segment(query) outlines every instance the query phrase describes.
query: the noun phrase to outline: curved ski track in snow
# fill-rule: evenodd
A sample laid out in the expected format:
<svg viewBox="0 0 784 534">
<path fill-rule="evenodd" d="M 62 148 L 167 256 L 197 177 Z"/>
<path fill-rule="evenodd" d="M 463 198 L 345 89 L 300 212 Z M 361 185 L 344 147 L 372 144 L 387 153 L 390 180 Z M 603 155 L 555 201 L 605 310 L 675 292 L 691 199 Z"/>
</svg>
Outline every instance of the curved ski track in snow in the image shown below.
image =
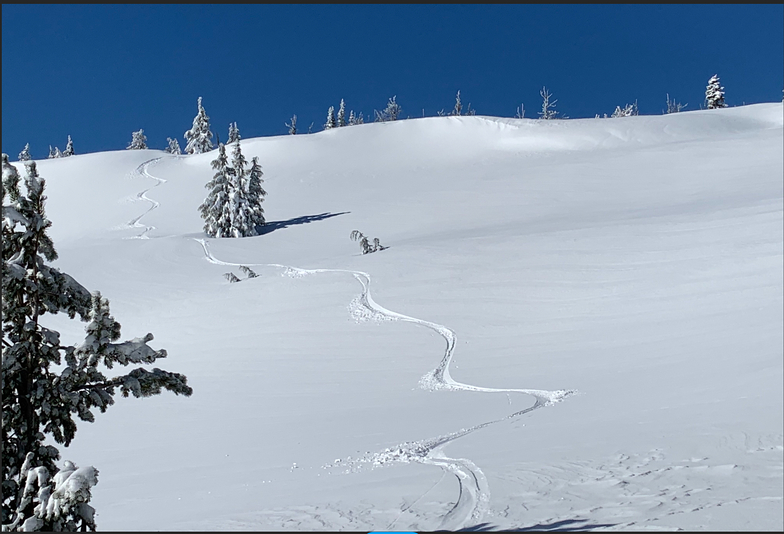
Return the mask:
<svg viewBox="0 0 784 534">
<path fill-rule="evenodd" d="M 345 273 L 353 275 L 362 285 L 362 292 L 358 298 L 358 303 L 372 317 L 411 322 L 430 329 L 441 335 L 446 343 L 445 353 L 439 365 L 420 379 L 419 386 L 427 390 L 462 390 L 484 392 L 522 393 L 534 396 L 535 402 L 532 406 L 501 418 L 483 423 L 448 434 L 429 439 L 402 443 L 398 445 L 353 461 L 355 472 L 361 464 L 371 464 L 375 467 L 394 462 L 415 462 L 438 466 L 445 471 L 455 475 L 459 484 L 459 496 L 454 506 L 442 519 L 439 530 L 457 530 L 479 522 L 487 509 L 490 493 L 486 479 L 481 469 L 468 459 L 451 458 L 444 455 L 442 448 L 452 441 L 493 424 L 520 416 L 537 409 L 557 403 L 577 392 L 573 390 L 505 389 L 479 387 L 455 381 L 450 375 L 449 368 L 456 342 L 456 334 L 450 329 L 442 325 L 398 313 L 387 309 L 375 302 L 370 292 L 370 275 L 366 272 L 338 269 L 304 269 L 278 264 L 240 264 L 221 261 L 212 255 L 206 240 L 193 238 L 202 245 L 207 260 L 213 264 L 238 267 L 242 265 L 278 267 L 284 269 L 284 276 L 297 277 L 320 273 Z M 336 467 L 328 463 L 325 468 Z"/>
<path fill-rule="evenodd" d="M 144 190 L 137 194 L 135 200 L 144 200 L 151 203 L 150 208 L 140 215 L 127 223 L 127 227 L 132 228 L 145 228 L 140 235 L 125 238 L 128 239 L 149 239 L 148 232 L 156 228 L 153 226 L 149 226 L 139 223 L 141 219 L 160 205 L 160 203 L 147 197 L 146 194 L 151 189 L 160 185 L 167 180 L 150 175 L 147 170 L 151 164 L 159 162 L 163 157 L 159 157 L 147 161 L 138 166 L 133 172 L 134 175 L 145 178 L 149 178 L 158 181 L 154 185 Z"/>
</svg>

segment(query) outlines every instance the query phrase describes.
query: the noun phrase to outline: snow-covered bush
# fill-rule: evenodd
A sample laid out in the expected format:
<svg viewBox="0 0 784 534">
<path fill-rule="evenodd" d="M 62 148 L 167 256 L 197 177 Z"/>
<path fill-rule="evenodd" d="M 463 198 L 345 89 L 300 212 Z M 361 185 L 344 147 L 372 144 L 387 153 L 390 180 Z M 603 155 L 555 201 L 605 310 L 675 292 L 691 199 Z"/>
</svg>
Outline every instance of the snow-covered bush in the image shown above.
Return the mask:
<svg viewBox="0 0 784 534">
<path fill-rule="evenodd" d="M 637 102 L 636 100 L 633 104 L 628 104 L 622 108 L 618 105 L 615 110 L 611 116 L 611 118 L 616 118 L 634 116 L 640 115 L 639 114 Z"/>
<path fill-rule="evenodd" d="M 212 139 L 213 135 L 210 129 L 210 124 L 209 119 L 202 105 L 202 97 L 199 97 L 197 102 L 198 108 L 197 114 L 194 118 L 192 128 L 184 133 L 184 137 L 187 142 L 185 150 L 187 154 L 196 154 L 208 152 L 213 149 Z"/>
<path fill-rule="evenodd" d="M 92 468 L 77 469 L 67 462 L 61 472 L 54 463 L 59 457 L 58 449 L 44 441 L 67 445 L 74 439 L 77 428 L 74 415 L 83 421 L 94 422 L 94 408 L 104 412 L 114 403 L 113 397 L 118 390 L 124 396 L 144 397 L 159 394 L 163 388 L 187 396 L 192 393 L 185 376 L 155 368 L 150 371 L 141 366 L 124 375 L 108 378 L 103 371 L 115 365 L 148 364 L 166 356 L 166 351 L 152 349 L 147 343 L 153 339 L 152 334 L 121 343 L 113 343 L 120 338 L 120 325 L 109 314 L 109 302 L 97 292 L 92 294 L 70 276 L 48 265 L 58 257 L 47 231 L 51 224 L 45 213 L 45 182 L 39 175 L 34 161 L 26 162 L 26 196 L 19 191 L 19 173 L 2 154 L 2 336 L 2 524 L 4 530 L 24 529 L 61 530 L 77 526 L 94 529 L 92 510 L 87 504 L 90 489 L 97 481 L 97 472 Z M 59 333 L 42 325 L 41 316 L 61 312 L 88 322 L 84 342 L 71 346 L 61 343 Z"/>
<path fill-rule="evenodd" d="M 675 101 L 675 99 L 671 100 L 668 93 L 666 96 L 666 105 L 665 114 L 677 113 L 682 111 L 688 104 L 681 104 Z"/>
<path fill-rule="evenodd" d="M 379 238 L 374 238 L 372 244 L 370 243 L 368 238 L 363 234 L 357 230 L 351 231 L 350 238 L 355 241 L 358 241 L 363 255 L 386 249 L 387 247 L 381 246 Z"/>
<path fill-rule="evenodd" d="M 397 120 L 401 113 L 402 113 L 402 109 L 396 101 L 396 95 L 389 99 L 388 103 L 385 109 L 380 112 L 375 110 L 375 122 L 382 122 L 393 121 Z"/>
<path fill-rule="evenodd" d="M 290 123 L 284 123 L 284 124 L 288 129 L 288 133 L 291 135 L 295 135 L 297 132 L 297 118 L 296 114 L 294 114 L 291 119 Z"/>
<path fill-rule="evenodd" d="M 125 149 L 134 150 L 147 149 L 146 141 L 147 139 L 142 128 L 140 130 L 132 133 L 132 139 L 130 144 Z"/>
<path fill-rule="evenodd" d="M 717 74 L 709 79 L 705 94 L 705 100 L 707 109 L 714 109 L 727 107 L 724 97 L 724 88 L 720 84 L 720 80 Z"/>
</svg>

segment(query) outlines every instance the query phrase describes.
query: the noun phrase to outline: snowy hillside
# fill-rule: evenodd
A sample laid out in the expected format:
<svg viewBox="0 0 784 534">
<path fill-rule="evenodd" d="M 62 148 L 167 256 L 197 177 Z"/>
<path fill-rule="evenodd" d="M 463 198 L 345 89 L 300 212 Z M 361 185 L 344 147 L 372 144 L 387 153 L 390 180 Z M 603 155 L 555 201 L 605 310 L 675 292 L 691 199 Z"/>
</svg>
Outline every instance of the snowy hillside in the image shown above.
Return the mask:
<svg viewBox="0 0 784 534">
<path fill-rule="evenodd" d="M 186 374 L 194 395 L 122 400 L 93 424 L 81 423 L 75 441 L 61 456 L 101 471 L 93 498 L 99 530 L 377 530 L 544 527 L 646 529 L 782 529 L 784 294 L 783 274 L 784 148 L 782 103 L 657 116 L 546 121 L 477 117 L 436 117 L 338 128 L 315 134 L 241 140 L 245 157 L 258 156 L 265 174 L 267 234 L 239 239 L 207 239 L 198 211 L 216 152 L 176 157 L 157 150 L 127 150 L 38 161 L 39 174 L 46 179 L 51 235 L 61 258 L 54 265 L 108 298 L 126 339 L 153 332 L 152 346 L 168 350 L 165 369 Z M 390 248 L 365 256 L 348 234 L 356 229 Z M 49 321 L 67 341 L 81 338 L 84 324 L 59 317 Z M 260 277 L 247 280 L 239 265 L 251 267 Z M 222 276 L 230 271 L 243 280 L 232 285 Z"/>
</svg>

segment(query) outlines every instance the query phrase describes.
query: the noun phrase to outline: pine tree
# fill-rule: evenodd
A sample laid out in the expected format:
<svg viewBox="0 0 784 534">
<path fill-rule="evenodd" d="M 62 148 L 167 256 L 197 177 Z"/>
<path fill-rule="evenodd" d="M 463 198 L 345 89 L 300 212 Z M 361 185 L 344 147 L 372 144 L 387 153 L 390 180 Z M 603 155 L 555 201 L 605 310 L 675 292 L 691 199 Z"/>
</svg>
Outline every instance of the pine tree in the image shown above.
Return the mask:
<svg viewBox="0 0 784 534">
<path fill-rule="evenodd" d="M 387 106 L 382 112 L 375 111 L 375 122 L 382 122 L 393 121 L 397 120 L 399 116 L 402 112 L 402 109 L 396 101 L 396 95 L 389 99 Z"/>
<path fill-rule="evenodd" d="M 208 189 L 208 194 L 205 200 L 199 207 L 202 219 L 205 221 L 204 228 L 205 233 L 212 237 L 231 237 L 232 222 L 231 199 L 232 178 L 231 176 L 232 170 L 229 166 L 224 144 L 219 143 L 219 152 L 217 158 L 211 162 L 211 166 L 216 172 L 211 181 L 204 186 Z"/>
<path fill-rule="evenodd" d="M 262 204 L 267 193 L 262 186 L 263 178 L 262 180 L 263 173 L 257 157 L 253 157 L 249 173 L 248 184 L 249 202 L 252 209 L 254 227 L 263 226 L 265 223 L 264 211 Z"/>
<path fill-rule="evenodd" d="M 328 110 L 327 120 L 324 125 L 324 130 L 331 129 L 337 127 L 336 120 L 334 114 L 334 106 L 330 106 Z"/>
<path fill-rule="evenodd" d="M 146 141 L 147 139 L 143 132 L 143 129 L 140 130 L 132 133 L 132 139 L 130 144 L 125 149 L 136 150 L 147 149 Z"/>
<path fill-rule="evenodd" d="M 348 125 L 354 125 L 363 124 L 364 122 L 363 114 L 361 112 L 359 115 L 355 115 L 354 111 L 352 109 L 349 116 Z"/>
<path fill-rule="evenodd" d="M 26 143 L 25 147 L 23 149 L 19 154 L 18 159 L 20 161 L 28 161 L 32 160 L 31 153 L 30 155 L 29 148 L 29 143 Z"/>
<path fill-rule="evenodd" d="M 49 150 L 48 159 L 52 159 L 56 157 L 59 150 L 60 149 L 56 150 L 50 145 L 49 146 Z"/>
<path fill-rule="evenodd" d="M 236 122 L 229 124 L 228 139 L 227 143 L 230 144 L 238 141 L 241 139 L 238 127 Z"/>
<path fill-rule="evenodd" d="M 291 135 L 295 135 L 297 132 L 297 118 L 296 114 L 292 116 L 290 123 L 284 123 L 287 128 L 288 126 L 288 133 Z"/>
<path fill-rule="evenodd" d="M 63 157 L 73 156 L 75 154 L 72 140 L 70 135 L 68 135 L 67 140 L 67 144 L 65 149 L 62 153 Z"/>
<path fill-rule="evenodd" d="M 189 154 L 197 154 L 207 152 L 213 149 L 212 139 L 213 135 L 210 129 L 209 119 L 202 105 L 202 97 L 198 97 L 198 112 L 196 116 L 193 120 L 193 125 L 191 129 L 185 132 L 184 136 L 187 142 L 185 151 Z"/>
<path fill-rule="evenodd" d="M 115 364 L 150 363 L 167 355 L 164 350 L 154 350 L 146 344 L 153 339 L 152 334 L 122 343 L 111 343 L 120 338 L 120 326 L 108 313 L 108 302 L 97 293 L 92 294 L 72 277 L 47 264 L 58 257 L 47 231 L 51 224 L 45 213 L 45 182 L 39 175 L 34 161 L 27 162 L 26 197 L 19 192 L 17 170 L 9 168 L 7 155 L 3 154 L 2 289 L 3 352 L 2 357 L 2 518 L 3 530 L 95 530 L 94 511 L 89 504 L 90 488 L 97 483 L 97 470 L 91 466 L 79 469 L 68 461 L 60 471 L 54 462 L 60 458 L 57 447 L 44 443 L 48 439 L 67 446 L 73 439 L 77 429 L 74 414 L 84 421 L 94 422 L 94 408 L 106 412 L 118 388 L 123 395 L 148 396 L 160 393 L 162 388 L 188 396 L 192 391 L 185 376 L 156 369 L 149 371 L 141 367 L 125 375 L 107 378 L 98 365 L 110 368 Z M 41 324 L 41 316 L 61 312 L 89 322 L 84 343 L 73 346 L 62 345 L 59 333 Z"/>
<path fill-rule="evenodd" d="M 174 155 L 181 155 L 181 150 L 178 141 L 174 139 L 167 137 L 168 147 L 164 150 L 168 153 Z"/>
<path fill-rule="evenodd" d="M 550 102 L 550 98 L 553 96 L 544 86 L 539 93 L 543 99 L 542 111 L 538 113 L 540 114 L 540 119 L 550 120 L 555 119 L 558 112 L 549 108 L 554 108 L 557 100 Z"/>
<path fill-rule="evenodd" d="M 724 97 L 724 88 L 720 84 L 720 80 L 717 74 L 709 79 L 705 94 L 705 100 L 707 109 L 723 108 L 727 107 Z"/>
<path fill-rule="evenodd" d="M 341 99 L 339 108 L 337 116 L 337 126 L 340 127 L 346 126 L 345 106 L 343 98 Z"/>
</svg>

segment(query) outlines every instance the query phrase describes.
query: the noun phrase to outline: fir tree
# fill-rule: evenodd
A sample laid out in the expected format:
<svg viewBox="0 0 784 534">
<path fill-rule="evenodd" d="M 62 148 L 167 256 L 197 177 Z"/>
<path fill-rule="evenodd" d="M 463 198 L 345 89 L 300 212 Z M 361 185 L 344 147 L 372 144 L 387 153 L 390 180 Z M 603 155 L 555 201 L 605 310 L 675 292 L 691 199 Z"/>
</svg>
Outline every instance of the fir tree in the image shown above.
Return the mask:
<svg viewBox="0 0 784 534">
<path fill-rule="evenodd" d="M 264 211 L 262 204 L 267 193 L 262 186 L 263 178 L 262 180 L 263 173 L 257 157 L 252 157 L 251 166 L 249 173 L 248 184 L 249 202 L 252 209 L 253 222 L 256 227 L 263 226 L 265 223 Z"/>
<path fill-rule="evenodd" d="M 723 108 L 727 107 L 724 97 L 724 88 L 720 84 L 720 80 L 717 74 L 709 79 L 705 94 L 705 100 L 707 109 Z"/>
<path fill-rule="evenodd" d="M 363 114 L 356 115 L 352 109 L 349 116 L 348 125 L 354 125 L 363 124 L 364 122 Z"/>
<path fill-rule="evenodd" d="M 241 151 L 240 142 L 234 144 L 231 164 L 233 171 L 230 175 L 230 180 L 232 185 L 231 190 L 230 197 L 232 216 L 232 226 L 231 233 L 233 237 L 245 237 L 257 235 L 255 228 L 253 210 L 249 196 L 249 171 L 246 169 L 247 161 Z"/>
<path fill-rule="evenodd" d="M 18 159 L 20 161 L 28 161 L 32 160 L 32 158 L 29 151 L 29 143 L 26 143 L 25 147 L 23 149 L 19 154 Z"/>
<path fill-rule="evenodd" d="M 67 138 L 67 144 L 62 154 L 64 158 L 65 157 L 71 156 L 75 154 L 72 140 L 70 135 L 68 135 Z"/>
<path fill-rule="evenodd" d="M 193 125 L 191 129 L 185 132 L 184 136 L 187 142 L 185 150 L 187 154 L 197 154 L 207 152 L 213 149 L 212 139 L 213 135 L 210 129 L 209 119 L 202 105 L 202 97 L 198 97 L 198 111 L 196 116 L 193 120 Z"/>
<path fill-rule="evenodd" d="M 168 153 L 174 155 L 181 155 L 181 150 L 178 141 L 174 139 L 167 137 L 168 147 L 164 150 Z"/>
<path fill-rule="evenodd" d="M 554 108 L 557 100 L 549 101 L 553 95 L 544 87 L 543 87 L 540 94 L 543 99 L 542 110 L 539 114 L 541 119 L 550 120 L 555 119 L 558 112 L 550 108 Z"/>
<path fill-rule="evenodd" d="M 325 130 L 331 129 L 337 127 L 337 125 L 334 113 L 334 106 L 330 106 L 328 110 L 327 120 L 324 125 Z"/>
<path fill-rule="evenodd" d="M 231 197 L 233 181 L 231 176 L 232 170 L 229 166 L 224 144 L 219 143 L 219 152 L 217 158 L 211 162 L 211 166 L 216 172 L 211 181 L 204 186 L 209 191 L 206 199 L 198 208 L 205 223 L 203 228 L 206 234 L 212 237 L 231 237 L 232 222 Z"/>
<path fill-rule="evenodd" d="M 238 141 L 241 139 L 238 127 L 236 122 L 229 124 L 228 135 L 228 139 L 227 143 L 230 144 Z"/>
<path fill-rule="evenodd" d="M 284 123 L 285 126 L 288 127 L 288 133 L 291 135 L 295 135 L 297 132 L 297 118 L 296 114 L 292 116 L 290 123 Z"/>
<path fill-rule="evenodd" d="M 117 388 L 124 395 L 148 396 L 160 393 L 162 388 L 187 396 L 192 392 L 184 376 L 156 369 L 149 371 L 141 367 L 125 375 L 107 378 L 98 365 L 111 369 L 113 364 L 150 363 L 167 355 L 164 350 L 156 351 L 146 344 L 153 339 L 152 334 L 122 343 L 111 343 L 120 338 L 120 325 L 109 315 L 108 302 L 97 293 L 92 295 L 72 277 L 47 264 L 58 257 L 47 231 L 51 224 L 45 213 L 45 182 L 39 175 L 34 161 L 27 162 L 26 197 L 19 192 L 18 173 L 7 164 L 7 155 L 3 154 L 2 295 L 3 352 L 2 359 L 2 518 L 3 530 L 95 530 L 94 511 L 89 505 L 90 488 L 97 483 L 97 469 L 90 467 L 79 469 L 68 461 L 60 471 L 55 463 L 59 458 L 58 448 L 44 443 L 48 439 L 67 446 L 73 439 L 77 429 L 74 415 L 83 421 L 94 422 L 94 408 L 104 412 L 112 404 Z M 61 344 L 59 333 L 42 325 L 41 316 L 60 312 L 89 321 L 84 343 L 72 347 Z"/>
<path fill-rule="evenodd" d="M 343 98 L 341 99 L 339 108 L 337 116 L 337 127 L 341 127 L 346 126 L 345 106 Z"/>
<path fill-rule="evenodd" d="M 57 152 L 59 152 L 59 148 L 57 151 L 50 145 L 49 146 L 49 150 L 48 159 L 52 159 L 56 157 L 57 157 Z"/>
<path fill-rule="evenodd" d="M 140 130 L 132 133 L 132 139 L 130 144 L 125 148 L 131 150 L 136 150 L 147 149 L 146 141 L 147 139 L 143 132 L 143 129 Z"/>
</svg>

